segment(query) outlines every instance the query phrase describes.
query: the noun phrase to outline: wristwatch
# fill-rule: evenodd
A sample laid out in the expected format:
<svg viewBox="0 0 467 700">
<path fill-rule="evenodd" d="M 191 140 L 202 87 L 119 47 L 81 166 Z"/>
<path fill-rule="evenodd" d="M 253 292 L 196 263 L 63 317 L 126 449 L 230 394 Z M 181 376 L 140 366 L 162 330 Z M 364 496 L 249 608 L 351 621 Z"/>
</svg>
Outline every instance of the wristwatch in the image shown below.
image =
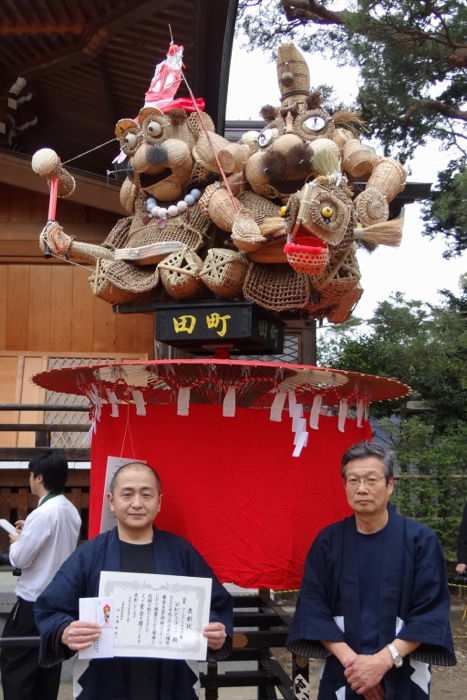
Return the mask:
<svg viewBox="0 0 467 700">
<path fill-rule="evenodd" d="M 394 663 L 394 667 L 398 668 L 402 667 L 403 663 L 403 659 L 395 645 L 391 643 L 391 644 L 386 645 L 390 653 Z"/>
</svg>

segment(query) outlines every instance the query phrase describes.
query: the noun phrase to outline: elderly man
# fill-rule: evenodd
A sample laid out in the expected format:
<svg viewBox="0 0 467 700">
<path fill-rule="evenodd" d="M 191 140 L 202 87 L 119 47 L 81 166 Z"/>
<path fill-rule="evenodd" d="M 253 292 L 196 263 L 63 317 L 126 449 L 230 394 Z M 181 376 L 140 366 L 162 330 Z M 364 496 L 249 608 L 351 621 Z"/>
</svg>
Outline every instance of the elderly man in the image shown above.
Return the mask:
<svg viewBox="0 0 467 700">
<path fill-rule="evenodd" d="M 111 509 L 117 518 L 117 527 L 80 547 L 64 565 L 36 603 L 36 618 L 41 636 L 41 658 L 44 665 L 54 664 L 89 646 L 100 636 L 101 628 L 97 625 L 78 620 L 79 598 L 97 596 L 101 570 L 203 577 L 212 578 L 211 621 L 203 631 L 212 658 L 223 658 L 229 654 L 232 629 L 232 606 L 230 596 L 217 580 L 207 564 L 188 542 L 170 533 L 154 528 L 153 522 L 161 508 L 161 489 L 159 476 L 150 466 L 136 462 L 121 467 L 114 476 L 109 495 Z M 188 700 L 197 698 L 197 677 L 192 663 L 175 660 L 167 660 L 113 658 L 92 660 L 79 677 L 77 686 L 79 700 Z"/>
<path fill-rule="evenodd" d="M 317 700 L 348 700 L 362 696 L 368 700 L 428 700 L 430 693 L 430 664 L 451 665 L 455 663 L 449 620 L 449 602 L 445 564 L 439 543 L 433 532 L 425 526 L 398 514 L 389 503 L 394 488 L 393 455 L 378 443 L 364 442 L 349 449 L 342 458 L 342 474 L 348 502 L 354 515 L 324 529 L 313 543 L 305 565 L 305 573 L 294 619 L 289 633 L 289 648 L 299 655 L 326 659 Z"/>
</svg>

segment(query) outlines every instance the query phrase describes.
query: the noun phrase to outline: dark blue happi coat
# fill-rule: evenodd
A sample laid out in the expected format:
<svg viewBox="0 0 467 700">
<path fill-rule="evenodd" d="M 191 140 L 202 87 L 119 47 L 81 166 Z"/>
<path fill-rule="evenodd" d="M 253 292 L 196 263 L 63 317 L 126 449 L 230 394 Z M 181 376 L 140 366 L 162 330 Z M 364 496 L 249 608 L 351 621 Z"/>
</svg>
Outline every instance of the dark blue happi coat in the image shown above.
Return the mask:
<svg viewBox="0 0 467 700">
<path fill-rule="evenodd" d="M 398 514 L 394 508 L 390 507 L 388 524 L 383 533 L 380 577 L 378 646 L 375 652 L 397 638 L 421 642 L 417 650 L 405 659 L 402 669 L 391 669 L 383 679 L 386 700 L 427 700 L 430 695 L 431 664 L 452 665 L 456 664 L 449 620 L 449 599 L 445 563 L 437 537 L 429 528 Z M 360 653 L 361 625 L 356 519 L 352 516 L 323 530 L 313 544 L 306 560 L 304 577 L 293 622 L 289 631 L 289 649 L 302 656 L 326 659 L 321 679 L 318 700 L 347 700 L 361 698 L 346 683 L 343 667 L 335 657 L 329 654 L 320 641 L 347 642 L 356 653 Z"/>
<path fill-rule="evenodd" d="M 59 641 L 64 627 L 78 618 L 79 598 L 98 596 L 100 571 L 120 571 L 120 550 L 117 530 L 113 529 L 82 545 L 71 555 L 36 602 L 35 615 L 41 638 L 40 663 L 45 666 L 50 666 L 72 656 L 73 652 Z M 205 561 L 188 542 L 177 536 L 161 530 L 156 530 L 153 542 L 154 573 L 213 578 L 210 620 L 224 623 L 230 638 L 233 630 L 231 597 L 219 582 Z M 128 700 L 124 690 L 124 680 L 118 659 L 97 659 L 90 662 L 79 662 L 85 669 L 75 683 L 75 687 L 81 688 L 75 696 L 82 700 Z M 157 678 L 158 689 L 154 690 L 154 700 L 194 700 L 198 697 L 195 687 L 197 683 L 196 664 L 175 660 L 159 660 Z M 230 650 L 228 641 L 224 648 L 214 653 L 208 650 L 209 658 L 225 658 Z"/>
</svg>

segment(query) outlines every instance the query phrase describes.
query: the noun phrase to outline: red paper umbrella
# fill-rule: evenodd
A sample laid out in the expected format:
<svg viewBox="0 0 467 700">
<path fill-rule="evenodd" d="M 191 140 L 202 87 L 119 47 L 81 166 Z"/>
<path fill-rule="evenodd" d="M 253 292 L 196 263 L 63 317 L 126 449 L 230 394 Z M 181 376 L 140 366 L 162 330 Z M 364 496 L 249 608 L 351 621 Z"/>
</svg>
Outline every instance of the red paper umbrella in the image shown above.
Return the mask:
<svg viewBox="0 0 467 700">
<path fill-rule="evenodd" d="M 270 407 L 278 392 L 294 392 L 298 401 L 306 406 L 311 405 L 315 396 L 320 394 L 326 406 L 336 406 L 344 399 L 350 404 L 362 401 L 367 405 L 373 402 L 404 397 L 410 392 L 410 388 L 399 380 L 349 371 L 277 362 L 264 362 L 237 360 L 202 359 L 185 359 L 181 360 L 135 360 L 59 369 L 40 373 L 34 376 L 34 382 L 46 389 L 64 393 L 87 395 L 94 401 L 98 400 L 104 403 L 109 401 L 108 391 L 112 391 L 120 402 L 132 403 L 134 390 L 141 392 L 146 402 L 151 404 L 175 402 L 179 388 L 190 388 L 190 401 L 197 403 L 222 403 L 226 392 L 231 388 L 235 389 L 237 405 L 244 407 Z"/>
<path fill-rule="evenodd" d="M 248 587 L 291 588 L 299 586 L 306 552 L 319 529 L 349 514 L 340 473 L 340 457 L 351 445 L 372 437 L 366 411 L 370 402 L 407 396 L 409 388 L 396 380 L 338 370 L 273 362 L 251 362 L 239 360 L 197 359 L 192 360 L 128 361 L 53 370 L 36 375 L 33 381 L 51 391 L 87 395 L 93 406 L 92 468 L 90 478 L 90 537 L 99 533 L 105 515 L 106 485 L 112 462 L 142 460 L 156 468 L 164 486 L 163 506 L 156 525 L 189 539 L 211 565 L 220 579 Z"/>
</svg>

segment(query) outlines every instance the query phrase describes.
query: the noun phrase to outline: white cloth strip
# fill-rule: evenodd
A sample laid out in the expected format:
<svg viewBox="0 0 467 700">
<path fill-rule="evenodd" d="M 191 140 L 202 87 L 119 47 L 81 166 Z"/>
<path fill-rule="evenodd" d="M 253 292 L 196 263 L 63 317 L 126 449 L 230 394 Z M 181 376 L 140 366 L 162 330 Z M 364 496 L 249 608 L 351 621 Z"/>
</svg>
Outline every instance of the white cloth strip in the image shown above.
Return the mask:
<svg viewBox="0 0 467 700">
<path fill-rule="evenodd" d="M 131 393 L 135 404 L 136 410 L 136 415 L 141 416 L 146 416 L 146 405 L 142 391 L 132 389 Z"/>
<path fill-rule="evenodd" d="M 323 399 L 322 395 L 318 394 L 314 396 L 311 410 L 310 415 L 309 424 L 312 429 L 317 430 L 319 429 L 319 418 L 322 405 L 322 401 Z"/>
<path fill-rule="evenodd" d="M 178 389 L 177 404 L 177 415 L 184 416 L 188 416 L 189 414 L 190 395 L 191 389 L 190 387 L 181 387 Z"/>
<path fill-rule="evenodd" d="M 306 431 L 306 421 L 304 418 L 298 417 L 293 419 L 292 424 L 292 431 L 295 433 L 300 433 Z"/>
<path fill-rule="evenodd" d="M 287 396 L 287 393 L 283 391 L 276 392 L 276 394 L 272 402 L 270 412 L 270 420 L 274 422 L 282 422 L 282 414 Z"/>
<path fill-rule="evenodd" d="M 115 417 L 115 418 L 119 417 L 119 409 L 118 400 L 116 394 L 111 390 L 106 388 L 106 392 L 108 400 L 111 405 L 111 417 Z"/>
<path fill-rule="evenodd" d="M 307 431 L 301 433 L 296 435 L 296 440 L 295 447 L 292 454 L 293 457 L 300 457 L 303 448 L 307 445 L 308 439 L 308 435 L 309 435 Z"/>
<path fill-rule="evenodd" d="M 338 420 L 338 429 L 341 433 L 345 431 L 345 424 L 348 412 L 348 403 L 347 399 L 342 399 L 339 403 Z"/>
<path fill-rule="evenodd" d="M 294 417 L 294 412 L 296 405 L 296 396 L 295 391 L 288 391 L 289 416 L 292 418 Z"/>
<path fill-rule="evenodd" d="M 361 399 L 357 401 L 356 419 L 357 427 L 362 427 L 365 408 L 365 404 L 364 403 Z"/>
<path fill-rule="evenodd" d="M 296 403 L 292 411 L 292 418 L 294 419 L 299 418 L 303 418 L 304 414 L 303 404 L 299 403 Z"/>
<path fill-rule="evenodd" d="M 227 391 L 224 397 L 223 404 L 223 417 L 235 417 L 236 413 L 236 390 L 234 386 L 230 386 Z"/>
</svg>

